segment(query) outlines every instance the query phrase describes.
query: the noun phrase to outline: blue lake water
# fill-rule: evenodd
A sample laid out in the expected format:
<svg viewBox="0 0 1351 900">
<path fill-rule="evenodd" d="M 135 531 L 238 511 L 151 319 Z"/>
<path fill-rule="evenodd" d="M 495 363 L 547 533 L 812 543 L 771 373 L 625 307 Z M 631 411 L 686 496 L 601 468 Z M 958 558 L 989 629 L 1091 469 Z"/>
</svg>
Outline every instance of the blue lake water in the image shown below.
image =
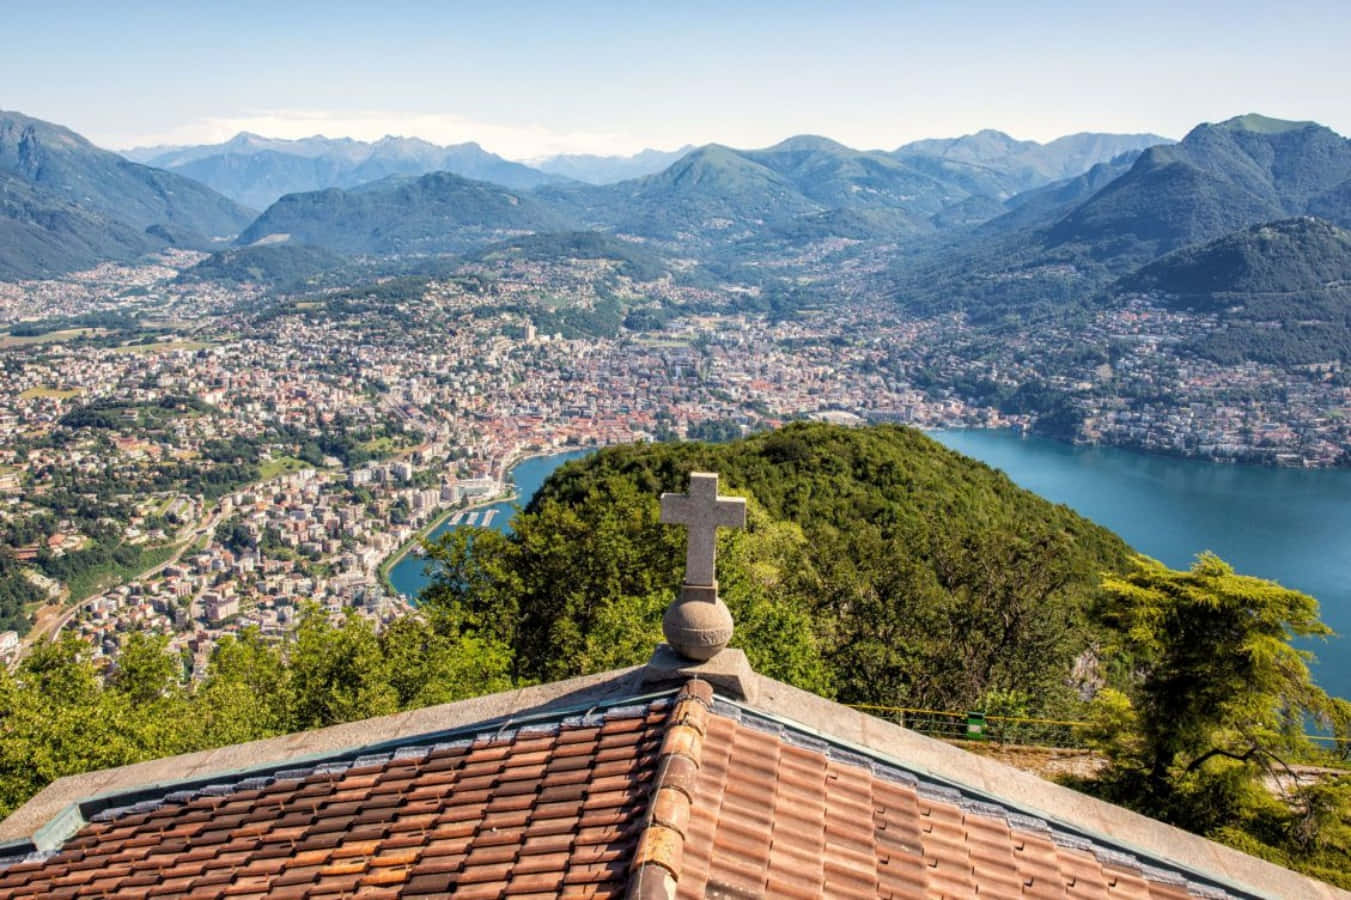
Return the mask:
<svg viewBox="0 0 1351 900">
<path fill-rule="evenodd" d="M 1003 471 L 1016 483 L 1115 531 L 1136 549 L 1174 568 L 1188 568 L 1197 553 L 1212 550 L 1242 573 L 1269 578 L 1318 598 L 1324 619 L 1340 636 L 1309 645 L 1319 658 L 1314 675 L 1329 692 L 1351 698 L 1351 471 L 1286 469 L 1208 463 L 1109 448 L 1077 447 L 1037 437 L 1021 437 L 1008 430 L 935 431 L 931 436 L 951 448 Z"/>
<path fill-rule="evenodd" d="M 552 472 L 568 460 L 584 456 L 593 451 L 587 449 L 525 459 L 508 473 L 516 488 L 516 498 L 495 503 L 477 509 L 468 517 L 474 523 L 480 523 L 486 513 L 493 512 L 487 526 L 506 533 L 516 506 L 525 506 Z M 426 571 L 430 564 L 424 559 L 410 553 L 392 568 L 389 575 L 390 582 L 399 593 L 414 599 L 431 580 Z M 432 531 L 431 537 L 435 538 L 456 526 L 447 520 Z"/>
</svg>

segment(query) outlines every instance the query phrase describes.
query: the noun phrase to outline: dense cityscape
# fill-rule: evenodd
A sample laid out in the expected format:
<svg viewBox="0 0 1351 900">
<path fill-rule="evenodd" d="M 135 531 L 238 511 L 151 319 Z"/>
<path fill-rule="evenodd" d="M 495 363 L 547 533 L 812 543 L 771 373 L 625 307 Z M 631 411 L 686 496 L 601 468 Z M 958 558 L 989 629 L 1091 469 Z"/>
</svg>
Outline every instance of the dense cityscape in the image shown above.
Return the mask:
<svg viewBox="0 0 1351 900">
<path fill-rule="evenodd" d="M 175 276 L 197 256 L 171 253 L 160 266 L 104 266 L 69 279 L 9 284 L 0 303 L 0 317 L 13 324 L 35 317 L 143 316 L 158 329 L 129 339 L 95 325 L 7 339 L 2 361 L 11 390 L 0 402 L 0 531 L 21 568 L 23 608 L 10 607 L 0 650 L 14 663 L 32 642 L 69 628 L 112 658 L 126 633 L 158 631 L 199 671 L 219 636 L 252 625 L 281 636 L 304 602 L 317 602 L 335 616 L 350 608 L 384 622 L 410 608 L 385 578 L 389 565 L 451 511 L 507 492 L 506 472 L 524 455 L 611 443 L 678 438 L 723 439 L 801 417 L 848 423 L 895 421 L 927 428 L 1047 428 L 1044 396 L 1017 405 L 1029 385 L 1062 398 L 1074 414 L 1067 438 L 1205 457 L 1309 466 L 1337 465 L 1351 440 L 1344 414 L 1351 397 L 1333 367 L 1293 372 L 1252 363 L 1223 367 L 1178 352 L 1190 333 L 1215 327 L 1205 317 L 1163 310 L 1144 298 L 1072 326 L 1054 325 L 997 341 L 956 314 L 922 320 L 858 298 L 780 319 L 738 310 L 738 298 L 755 289 L 684 287 L 669 277 L 638 284 L 606 260 L 513 261 L 492 272 L 475 263 L 444 279 L 376 282 L 367 289 L 276 297 L 256 287 L 181 282 Z M 538 328 L 554 308 L 594 308 L 602 296 L 618 296 L 634 326 L 567 337 Z M 648 329 L 633 311 L 668 311 Z"/>
</svg>

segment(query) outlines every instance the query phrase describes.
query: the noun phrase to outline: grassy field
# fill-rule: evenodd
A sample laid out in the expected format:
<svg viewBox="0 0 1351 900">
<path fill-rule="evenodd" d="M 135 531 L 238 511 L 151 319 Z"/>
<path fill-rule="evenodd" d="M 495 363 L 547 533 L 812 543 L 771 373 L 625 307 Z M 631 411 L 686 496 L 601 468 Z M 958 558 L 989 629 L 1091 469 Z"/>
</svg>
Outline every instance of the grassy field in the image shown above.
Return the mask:
<svg viewBox="0 0 1351 900">
<path fill-rule="evenodd" d="M 106 333 L 105 329 L 91 328 L 82 328 L 48 332 L 41 335 L 16 337 L 7 333 L 0 335 L 0 349 L 66 341 L 81 337 L 91 337 Z"/>
<path fill-rule="evenodd" d="M 140 344 L 124 346 L 113 348 L 113 352 L 123 354 L 145 355 L 176 350 L 188 350 L 193 351 L 207 348 L 212 345 L 200 341 L 184 340 L 171 340 L 150 344 Z"/>
<path fill-rule="evenodd" d="M 280 456 L 267 460 L 259 465 L 260 479 L 265 481 L 282 475 L 291 473 L 310 466 L 310 464 L 296 458 L 288 456 Z"/>
<path fill-rule="evenodd" d="M 66 390 L 44 387 L 34 387 L 21 392 L 20 399 L 26 400 L 38 398 L 67 399 L 78 396 L 83 392 L 79 389 L 70 389 Z"/>
<path fill-rule="evenodd" d="M 388 435 L 361 443 L 361 448 L 376 457 L 385 457 L 406 449 L 408 445 L 397 441 Z"/>
<path fill-rule="evenodd" d="M 141 548 L 139 558 L 133 565 L 124 567 L 112 565 L 95 568 L 81 573 L 67 583 L 70 601 L 79 602 L 104 590 L 133 579 L 143 572 L 160 564 L 171 558 L 178 546 L 174 544 Z"/>
</svg>

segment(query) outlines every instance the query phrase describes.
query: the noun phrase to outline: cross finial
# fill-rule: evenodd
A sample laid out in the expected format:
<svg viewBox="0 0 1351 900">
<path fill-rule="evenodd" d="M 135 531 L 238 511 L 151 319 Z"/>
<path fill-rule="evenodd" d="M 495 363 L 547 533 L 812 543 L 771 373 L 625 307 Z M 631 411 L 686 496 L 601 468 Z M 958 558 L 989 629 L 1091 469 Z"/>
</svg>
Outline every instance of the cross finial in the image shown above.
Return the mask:
<svg viewBox="0 0 1351 900">
<path fill-rule="evenodd" d="M 716 532 L 717 527 L 745 527 L 746 504 L 743 498 L 717 496 L 717 473 L 691 473 L 688 494 L 662 493 L 660 522 L 687 526 L 688 532 L 685 579 L 678 599 L 667 610 L 663 618 L 663 631 L 671 647 L 682 656 L 697 661 L 709 660 L 723 650 L 732 636 L 733 622 L 729 611 L 718 595 L 715 570 Z"/>
<path fill-rule="evenodd" d="M 721 527 L 745 528 L 746 504 L 743 498 L 717 496 L 718 474 L 695 472 L 690 475 L 688 494 L 662 493 L 660 522 L 687 526 L 688 532 L 685 579 L 685 585 L 715 587 L 716 528 Z"/>
</svg>

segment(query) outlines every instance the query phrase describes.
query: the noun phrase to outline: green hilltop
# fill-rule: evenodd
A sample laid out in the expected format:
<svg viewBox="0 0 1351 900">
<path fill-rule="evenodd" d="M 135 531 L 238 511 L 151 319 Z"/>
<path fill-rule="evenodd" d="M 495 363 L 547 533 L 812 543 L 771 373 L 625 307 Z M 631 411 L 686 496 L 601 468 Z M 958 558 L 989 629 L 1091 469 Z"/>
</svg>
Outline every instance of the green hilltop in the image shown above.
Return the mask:
<svg viewBox="0 0 1351 900">
<path fill-rule="evenodd" d="M 1246 131 L 1261 134 L 1275 134 L 1303 129 L 1311 127 L 1316 127 L 1317 123 L 1310 121 L 1300 121 L 1284 120 L 1253 113 L 1249 113 L 1218 123 L 1217 127 L 1235 131 Z"/>
<path fill-rule="evenodd" d="M 978 705 L 992 692 L 1025 690 L 1042 711 L 1059 710 L 1072 701 L 1067 675 L 1095 632 L 1087 617 L 1101 572 L 1123 568 L 1131 551 L 1116 535 L 1018 487 L 1000 473 L 945 448 L 913 429 L 890 426 L 856 429 L 800 424 L 726 444 L 685 443 L 619 446 L 562 467 L 542 486 L 508 538 L 476 535 L 473 552 L 423 600 L 433 607 L 465 585 L 470 593 L 453 600 L 474 610 L 475 622 L 515 647 L 520 676 L 546 679 L 641 662 L 659 637 L 660 612 L 681 581 L 682 534 L 657 522 L 659 493 L 683 490 L 690 470 L 720 472 L 723 489 L 751 497 L 751 530 L 729 536 L 720 575 L 729 604 L 742 624 L 738 638 L 760 670 L 850 701 L 951 709 Z"/>
</svg>

